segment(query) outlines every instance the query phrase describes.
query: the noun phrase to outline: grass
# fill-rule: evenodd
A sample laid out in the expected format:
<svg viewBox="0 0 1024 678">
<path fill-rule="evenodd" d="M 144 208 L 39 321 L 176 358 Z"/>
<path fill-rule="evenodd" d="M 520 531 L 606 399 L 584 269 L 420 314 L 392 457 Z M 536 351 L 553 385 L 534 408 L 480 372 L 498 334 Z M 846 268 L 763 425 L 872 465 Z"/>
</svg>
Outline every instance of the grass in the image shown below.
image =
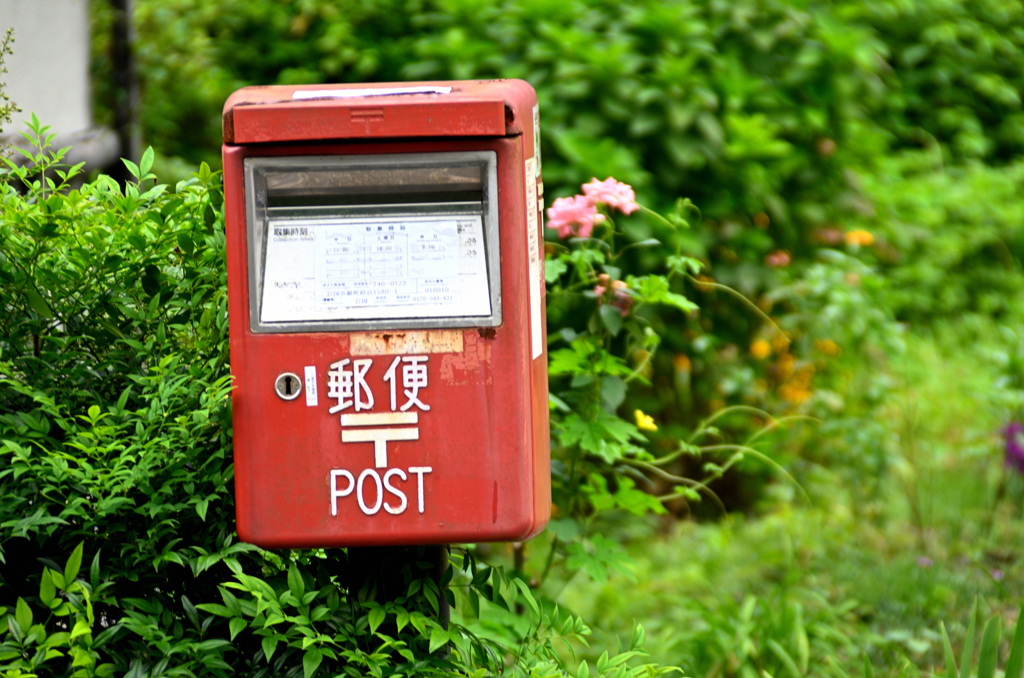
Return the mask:
<svg viewBox="0 0 1024 678">
<path fill-rule="evenodd" d="M 1024 574 L 1018 564 L 1024 556 L 1023 483 L 1003 470 L 999 430 L 1009 415 L 999 405 L 1006 400 L 995 364 L 984 362 L 978 344 L 959 343 L 954 332 L 908 336 L 907 353 L 890 366 L 891 394 L 877 410 L 891 434 L 885 445 L 890 470 L 872 492 L 873 511 L 860 506 L 857 488 L 837 486 L 852 476 L 821 469 L 807 474 L 813 500 L 782 502 L 760 516 L 728 515 L 713 523 L 646 523 L 646 529 L 633 528 L 630 551 L 633 578 L 615 574 L 602 584 L 570 572 L 557 599 L 584 617 L 598 632 L 593 647 L 607 647 L 628 641 L 634 619 L 643 622 L 653 659 L 682 666 L 693 676 L 863 675 L 865 657 L 877 676 L 913 676 L 945 671 L 941 621 L 957 649 L 964 643 L 975 600 L 983 617 L 1000 616 L 1006 629 L 1015 622 L 1024 590 Z"/>
</svg>

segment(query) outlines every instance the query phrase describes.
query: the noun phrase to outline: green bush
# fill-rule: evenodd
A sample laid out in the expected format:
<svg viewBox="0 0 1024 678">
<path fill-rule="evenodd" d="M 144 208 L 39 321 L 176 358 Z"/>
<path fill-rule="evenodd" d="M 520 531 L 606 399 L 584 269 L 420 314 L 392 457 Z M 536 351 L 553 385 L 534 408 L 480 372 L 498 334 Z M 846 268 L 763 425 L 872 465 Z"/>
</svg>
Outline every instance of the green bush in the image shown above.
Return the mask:
<svg viewBox="0 0 1024 678">
<path fill-rule="evenodd" d="M 307 82 L 370 82 L 415 79 L 522 77 L 536 86 L 541 104 L 544 168 L 548 200 L 574 191 L 579 178 L 615 176 L 630 182 L 656 207 L 667 209 L 683 194 L 701 206 L 705 226 L 697 233 L 670 233 L 637 219 L 626 234 L 636 243 L 655 236 L 706 262 L 705 274 L 768 307 L 764 292 L 801 277 L 820 249 L 858 226 L 875 233 L 875 220 L 906 201 L 946 198 L 930 177 L 902 176 L 886 188 L 876 181 L 865 196 L 855 172 L 871 173 L 889 148 L 915 149 L 934 140 L 952 160 L 977 158 L 1011 163 L 1024 137 L 1020 100 L 1024 11 L 1010 0 L 879 0 L 827 3 L 696 0 L 682 3 L 575 0 L 556 4 L 534 0 L 390 0 L 384 3 L 308 1 L 299 3 L 177 0 L 139 0 L 136 10 L 145 136 L 165 155 L 217 162 L 220 108 L 228 93 L 240 85 Z M 759 315 L 743 312 L 734 298 L 709 285 L 677 281 L 673 290 L 699 300 L 699 314 L 661 308 L 649 320 L 664 340 L 650 396 L 656 408 L 686 432 L 722 404 L 772 404 L 760 395 L 759 383 L 774 380 L 747 350 L 768 331 Z M 926 282 L 929 294 L 892 285 L 901 308 L 932 303 L 953 309 L 964 302 L 988 309 L 1005 297 L 1005 266 L 987 277 L 976 267 L 968 286 L 950 284 L 931 297 L 945 270 L 929 263 L 927 246 L 894 236 L 884 264 L 909 283 Z M 658 263 L 641 252 L 630 259 L 630 270 L 650 273 Z M 107 46 L 101 36 L 96 45 L 98 72 L 104 72 Z M 787 299 L 775 298 L 773 313 L 793 314 Z M 805 365 L 815 360 L 807 350 L 789 353 Z M 782 412 L 808 409 L 783 397 Z M 990 240 L 977 255 L 988 254 L 998 243 Z M 972 236 L 959 239 L 969 248 L 980 243 Z M 996 198 L 1006 192 L 985 179 Z M 881 174 L 894 173 L 891 164 L 881 163 Z"/>
<path fill-rule="evenodd" d="M 886 67 L 881 74 L 889 92 L 876 118 L 901 146 L 917 148 L 935 139 L 956 160 L 982 159 L 999 164 L 1010 161 L 1024 152 L 1024 110 L 1020 96 L 1024 85 L 1024 7 L 1013 0 L 920 0 L 912 2 L 897 0 L 857 0 L 843 3 L 841 11 L 846 19 L 871 31 L 878 41 L 885 45 Z"/>
<path fill-rule="evenodd" d="M 1024 164 L 1018 161 L 997 168 L 976 162 L 945 167 L 937 150 L 928 151 L 906 152 L 879 160 L 877 171 L 864 177 L 864 191 L 876 212 L 868 223 L 880 240 L 872 250 L 881 271 L 889 282 L 885 303 L 900 320 L 924 326 L 968 314 L 1005 318 L 1021 307 L 1024 276 L 1020 255 L 1024 248 L 1024 205 L 1019 197 L 1019 187 L 1024 179 Z"/>
<path fill-rule="evenodd" d="M 659 675 L 672 670 L 644 660 L 642 627 L 616 653 L 598 652 L 576 659 L 591 631 L 580 618 L 533 593 L 524 572 L 485 564 L 474 547 L 452 549 L 450 567 L 439 573 L 427 554 L 413 550 L 399 556 L 406 565 L 394 573 L 399 588 L 386 598 L 378 596 L 379 580 L 356 575 L 367 557 L 348 549 L 269 552 L 238 541 L 234 523 L 222 196 L 218 176 L 206 167 L 173 188 L 154 182 L 152 150 L 126 168 L 135 179 L 123 187 L 104 175 L 75 189 L 70 186 L 81 168 L 61 166 L 62 151 L 52 156 L 36 150 L 25 168 L 7 159 L 0 170 L 0 285 L 4 291 L 0 319 L 0 609 L 0 672 L 10 676 L 433 675 L 564 675 L 567 666 L 596 675 Z M 594 571 L 619 550 L 593 553 L 583 540 L 551 556 Z M 32 132 L 40 149 L 53 138 L 34 119 Z M 454 604 L 457 614 L 446 624 L 441 609 Z"/>
<path fill-rule="evenodd" d="M 627 6 L 598 0 L 579 0 L 554 6 L 545 2 L 451 2 L 411 0 L 369 4 L 310 1 L 294 7 L 271 2 L 138 2 L 137 13 L 145 134 L 163 153 L 213 161 L 219 139 L 218 112 L 229 91 L 244 84 L 524 77 L 537 88 L 543 117 L 545 180 L 556 196 L 565 192 L 583 176 L 622 176 L 663 207 L 682 192 L 692 197 L 712 218 L 730 217 L 748 225 L 755 214 L 770 214 L 777 241 L 798 246 L 805 220 L 822 221 L 832 210 L 830 198 L 844 188 L 840 170 L 850 157 L 864 157 L 863 139 L 851 139 L 864 119 L 863 107 L 874 105 L 882 94 L 877 53 L 882 49 L 866 31 L 845 25 L 835 16 L 779 0 L 747 6 L 711 1 L 672 5 L 651 1 Z"/>
</svg>

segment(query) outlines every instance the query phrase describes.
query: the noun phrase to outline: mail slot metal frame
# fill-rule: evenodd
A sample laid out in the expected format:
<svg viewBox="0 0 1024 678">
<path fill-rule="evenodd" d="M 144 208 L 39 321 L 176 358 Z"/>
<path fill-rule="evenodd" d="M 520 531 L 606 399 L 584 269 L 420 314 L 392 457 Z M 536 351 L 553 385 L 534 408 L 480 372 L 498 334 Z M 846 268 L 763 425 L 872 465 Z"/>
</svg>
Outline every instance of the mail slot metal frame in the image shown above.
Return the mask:
<svg viewBox="0 0 1024 678">
<path fill-rule="evenodd" d="M 438 153 L 400 153 L 380 155 L 249 157 L 244 159 L 249 270 L 250 328 L 255 333 L 364 331 L 394 329 L 438 329 L 468 327 L 499 327 L 502 321 L 497 186 L 497 159 L 495 151 L 453 151 Z M 418 172 L 427 173 L 436 180 L 445 179 L 444 170 L 475 165 L 480 171 L 478 208 L 443 201 L 414 203 L 385 200 L 392 194 L 369 190 L 382 185 L 356 186 L 354 190 L 339 190 L 347 187 L 329 183 L 292 191 L 292 196 L 363 199 L 363 204 L 302 206 L 309 214 L 321 218 L 359 219 L 410 218 L 429 216 L 481 216 L 482 222 L 491 314 L 439 317 L 392 317 L 377 319 L 346 319 L 270 322 L 261 320 L 267 241 L 266 233 L 275 209 L 271 204 L 273 193 L 268 187 L 268 177 L 278 174 L 293 177 L 314 174 L 350 175 L 352 181 L 364 180 L 367 173 L 404 173 L 414 180 Z M 426 199 L 432 192 L 444 197 L 444 189 L 457 190 L 441 181 L 432 185 L 405 182 L 404 188 L 415 190 Z"/>
</svg>

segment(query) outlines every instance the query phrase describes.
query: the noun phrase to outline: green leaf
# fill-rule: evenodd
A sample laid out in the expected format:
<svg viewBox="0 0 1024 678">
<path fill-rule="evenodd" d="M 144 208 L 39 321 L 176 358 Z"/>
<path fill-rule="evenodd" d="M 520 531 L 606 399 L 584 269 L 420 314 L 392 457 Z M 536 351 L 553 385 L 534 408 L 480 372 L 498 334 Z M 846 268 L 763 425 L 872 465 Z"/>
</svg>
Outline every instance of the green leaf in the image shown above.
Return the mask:
<svg viewBox="0 0 1024 678">
<path fill-rule="evenodd" d="M 371 632 L 375 632 L 383 622 L 386 616 L 384 608 L 379 606 L 376 606 L 370 610 L 368 617 L 368 621 Z"/>
<path fill-rule="evenodd" d="M 549 373 L 551 376 L 566 375 L 574 375 L 586 370 L 589 365 L 589 361 L 585 353 L 578 350 L 578 346 L 575 345 L 571 348 L 562 348 L 549 353 Z"/>
<path fill-rule="evenodd" d="M 261 640 L 261 645 L 267 661 L 268 663 L 276 650 L 279 640 L 279 639 L 276 635 L 265 637 Z"/>
<path fill-rule="evenodd" d="M 440 648 L 446 645 L 450 640 L 450 632 L 439 626 L 434 626 L 431 631 L 428 653 L 433 653 Z"/>
<path fill-rule="evenodd" d="M 864 678 L 875 678 L 872 666 L 869 657 L 865 654 L 863 657 L 863 674 Z"/>
<path fill-rule="evenodd" d="M 40 584 L 40 602 L 48 607 L 52 607 L 56 596 L 56 588 L 48 569 L 42 573 Z"/>
<path fill-rule="evenodd" d="M 196 509 L 197 513 L 201 519 L 205 522 L 206 520 L 206 516 L 211 498 L 207 497 L 200 500 L 196 503 Z"/>
<path fill-rule="evenodd" d="M 582 569 L 587 572 L 594 581 L 601 582 L 606 580 L 610 570 L 624 575 L 635 580 L 631 567 L 632 562 L 621 544 L 600 534 L 595 534 L 591 540 L 591 547 L 588 549 L 585 543 L 577 542 L 572 543 L 567 546 L 568 559 L 567 564 L 570 569 Z"/>
<path fill-rule="evenodd" d="M 633 651 L 641 649 L 646 644 L 646 632 L 643 626 L 639 622 L 634 622 L 634 625 L 629 650 Z"/>
<path fill-rule="evenodd" d="M 245 618 L 239 617 L 233 617 L 229 623 L 230 639 L 233 641 L 240 632 L 248 627 L 248 622 Z"/>
<path fill-rule="evenodd" d="M 545 279 L 548 284 L 552 284 L 556 282 L 565 271 L 568 270 L 568 266 L 566 262 L 561 259 L 547 260 L 544 265 Z"/>
<path fill-rule="evenodd" d="M 634 289 L 644 301 L 651 303 L 658 303 L 674 307 L 686 313 L 699 309 L 697 305 L 682 295 L 671 291 L 668 279 L 662 276 L 654 275 L 638 277 L 630 276 L 627 280 L 630 289 Z"/>
<path fill-rule="evenodd" d="M 209 613 L 218 616 L 229 618 L 234 616 L 228 608 L 222 605 L 210 603 L 202 603 L 195 605 L 195 608 Z"/>
<path fill-rule="evenodd" d="M 31 609 L 28 605 L 25 600 L 19 597 L 17 600 L 16 607 L 15 618 L 20 628 L 23 630 L 29 629 L 32 625 L 33 619 L 33 615 Z"/>
<path fill-rule="evenodd" d="M 83 555 L 84 542 L 80 542 L 74 550 L 66 563 L 64 571 L 64 581 L 66 586 L 70 586 L 77 576 L 80 569 Z"/>
<path fill-rule="evenodd" d="M 161 277 L 159 268 L 153 265 L 147 265 L 140 280 L 141 285 L 146 294 L 152 297 L 156 297 L 160 293 L 161 287 Z"/>
<path fill-rule="evenodd" d="M 940 627 L 944 648 L 944 652 L 946 667 L 946 672 L 947 678 L 959 678 L 959 675 L 953 650 L 946 630 L 944 624 L 940 622 Z"/>
<path fill-rule="evenodd" d="M 91 634 L 91 628 L 86 619 L 84 618 L 78 618 L 75 623 L 70 635 L 70 639 L 74 639 L 81 636 Z"/>
<path fill-rule="evenodd" d="M 126 158 L 122 158 L 122 162 L 128 170 L 131 175 L 137 179 L 141 176 L 140 170 L 138 166 L 130 160 Z"/>
<path fill-rule="evenodd" d="M 47 318 L 52 317 L 53 312 L 47 302 L 33 286 L 29 286 L 26 290 L 26 297 L 30 308 L 42 317 Z"/>
<path fill-rule="evenodd" d="M 398 632 L 401 632 L 410 621 L 410 612 L 403 607 L 399 607 L 396 611 L 396 627 Z"/>
<path fill-rule="evenodd" d="M 288 572 L 287 579 L 289 589 L 293 596 L 300 602 L 305 592 L 305 584 L 302 576 L 296 564 L 294 562 L 290 567 Z"/>
<path fill-rule="evenodd" d="M 774 639 L 767 640 L 767 646 L 778 659 L 793 678 L 801 678 L 801 674 L 796 663 L 787 651 Z"/>
<path fill-rule="evenodd" d="M 632 243 L 631 243 L 630 247 L 642 248 L 658 246 L 661 245 L 661 241 L 654 238 L 649 238 Z"/>
<path fill-rule="evenodd" d="M 182 232 L 177 235 L 177 241 L 180 249 L 188 256 L 192 256 L 195 250 L 195 245 L 191 237 L 186 233 Z"/>
<path fill-rule="evenodd" d="M 693 257 L 677 256 L 673 255 L 668 258 L 666 263 L 667 267 L 671 272 L 683 275 L 695 275 L 699 274 L 703 267 L 703 263 Z"/>
<path fill-rule="evenodd" d="M 999 652 L 998 644 L 1001 632 L 1000 618 L 996 616 L 989 619 L 984 626 L 979 652 L 977 678 L 994 678 Z"/>
<path fill-rule="evenodd" d="M 599 312 L 602 323 L 612 336 L 617 336 L 623 325 L 623 317 L 620 311 L 617 307 L 606 304 L 599 306 Z"/>
<path fill-rule="evenodd" d="M 152 169 L 154 158 L 154 152 L 151 146 L 144 151 L 138 167 L 140 177 L 144 177 L 149 174 L 150 170 Z"/>
<path fill-rule="evenodd" d="M 23 632 L 20 626 L 17 622 L 15 616 L 9 614 L 7 618 L 9 632 L 16 642 L 21 643 L 24 636 Z"/>
<path fill-rule="evenodd" d="M 1017 619 L 1014 636 L 1010 648 L 1010 652 L 1005 669 L 1005 676 L 1021 676 L 1024 671 L 1024 605 L 1022 605 Z"/>
<path fill-rule="evenodd" d="M 570 542 L 578 538 L 582 532 L 580 524 L 574 518 L 561 517 L 550 520 L 546 529 L 563 542 Z"/>
<path fill-rule="evenodd" d="M 181 599 L 182 607 L 188 619 L 198 628 L 201 626 L 196 607 L 192 604 L 190 599 L 186 595 L 182 594 Z"/>
<path fill-rule="evenodd" d="M 521 579 L 513 577 L 512 582 L 519 590 L 523 599 L 525 599 L 527 604 L 538 618 L 540 615 L 540 608 L 527 583 Z"/>
<path fill-rule="evenodd" d="M 572 411 L 567 403 L 556 395 L 550 393 L 548 394 L 549 406 L 549 410 L 554 411 L 559 411 L 564 413 Z"/>
<path fill-rule="evenodd" d="M 794 611 L 793 631 L 797 654 L 797 658 L 800 675 L 807 675 L 810 663 L 810 644 L 807 631 L 803 619 L 803 607 L 797 604 Z"/>
<path fill-rule="evenodd" d="M 310 678 L 316 671 L 322 661 L 323 654 L 315 647 L 309 647 L 306 651 L 303 657 L 303 668 L 304 678 Z"/>
<path fill-rule="evenodd" d="M 972 605 L 969 624 L 961 656 L 960 666 L 960 670 L 962 678 L 970 678 L 971 670 L 973 665 L 974 649 L 974 642 L 975 638 L 978 613 L 977 604 L 977 598 L 975 598 Z"/>
<path fill-rule="evenodd" d="M 625 381 L 621 377 L 605 375 L 601 379 L 601 396 L 603 405 L 610 411 L 616 410 L 622 403 L 625 399 L 627 392 L 627 386 Z"/>
</svg>

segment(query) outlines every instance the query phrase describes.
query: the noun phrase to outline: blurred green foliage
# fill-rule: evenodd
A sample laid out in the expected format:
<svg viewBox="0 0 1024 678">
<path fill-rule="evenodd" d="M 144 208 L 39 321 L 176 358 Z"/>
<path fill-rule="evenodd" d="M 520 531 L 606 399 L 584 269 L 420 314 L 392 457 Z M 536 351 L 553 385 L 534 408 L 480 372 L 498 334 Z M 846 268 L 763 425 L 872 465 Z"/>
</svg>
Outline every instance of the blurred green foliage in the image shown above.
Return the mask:
<svg viewBox="0 0 1024 678">
<path fill-rule="evenodd" d="M 18 110 L 16 102 L 12 102 L 6 92 L 4 86 L 4 81 L 0 79 L 0 132 L 2 132 L 4 125 L 10 123 L 12 113 Z M 13 28 L 7 28 L 0 38 L 0 77 L 7 73 L 7 69 L 4 62 L 7 56 L 13 53 L 12 45 L 13 41 Z"/>
<path fill-rule="evenodd" d="M 843 12 L 850 22 L 866 24 L 885 47 L 886 66 L 882 74 L 887 89 L 881 122 L 903 147 L 919 147 L 933 140 L 940 142 L 949 157 L 958 160 L 982 159 L 997 164 L 1007 163 L 1024 151 L 1024 109 L 1020 98 L 1024 83 L 1021 46 L 1024 35 L 1024 7 L 1013 0 L 928 0 L 923 2 L 865 0 L 861 2 L 845 2 Z"/>
<path fill-rule="evenodd" d="M 620 413 L 640 408 L 661 422 L 652 445 L 666 452 L 693 434 L 702 419 L 726 406 L 753 405 L 778 416 L 806 414 L 824 422 L 816 429 L 834 444 L 804 446 L 805 433 L 772 438 L 782 463 L 837 465 L 877 479 L 895 461 L 881 410 L 891 383 L 884 367 L 908 327 L 920 328 L 968 313 L 1012 316 L 1024 282 L 1020 261 L 1024 229 L 1018 192 L 1024 120 L 1019 93 L 1024 87 L 1024 10 L 1016 0 L 845 0 L 825 4 L 795 0 L 716 0 L 613 2 L 606 0 L 516 0 L 260 1 L 138 0 L 136 14 L 145 136 L 158 150 L 157 166 L 174 172 L 172 157 L 217 164 L 220 107 L 231 90 L 254 84 L 519 77 L 539 91 L 546 200 L 573 193 L 582 180 L 612 176 L 632 184 L 648 205 L 667 213 L 682 195 L 701 209 L 687 217 L 702 228 L 674 231 L 652 219 L 631 219 L 622 235 L 625 244 L 654 238 L 704 264 L 701 277 L 673 279 L 671 291 L 695 300 L 699 311 L 661 305 L 635 311 L 661 340 L 642 384 L 620 403 Z M 729 507 L 753 507 L 774 475 L 740 464 L 715 485 Z M 641 277 L 663 265 L 656 250 L 633 248 L 615 266 Z M 554 304 L 548 332 L 584 329 L 590 310 Z M 741 438 L 758 430 L 761 423 L 729 417 L 719 424 Z M 103 75 L 108 47 L 102 29 L 94 31 L 97 74 Z M 739 291 L 776 321 L 768 323 L 720 285 Z M 680 458 L 674 472 L 699 475 L 701 462 Z M 94 2 L 98 28 L 109 20 L 104 2 Z M 105 78 L 98 79 L 99 101 L 111 100 Z"/>
<path fill-rule="evenodd" d="M 926 325 L 965 313 L 1001 318 L 1021 307 L 1024 297 L 1024 272 L 1019 257 L 1024 250 L 1024 205 L 1018 197 L 1024 177 L 1024 164 L 1019 160 L 998 168 L 973 161 L 956 165 L 944 165 L 937 147 L 930 150 L 907 152 L 878 160 L 876 171 L 864 177 L 864 190 L 876 210 L 870 221 L 881 242 L 872 250 L 878 266 L 888 283 L 885 305 L 904 321 Z"/>
</svg>

